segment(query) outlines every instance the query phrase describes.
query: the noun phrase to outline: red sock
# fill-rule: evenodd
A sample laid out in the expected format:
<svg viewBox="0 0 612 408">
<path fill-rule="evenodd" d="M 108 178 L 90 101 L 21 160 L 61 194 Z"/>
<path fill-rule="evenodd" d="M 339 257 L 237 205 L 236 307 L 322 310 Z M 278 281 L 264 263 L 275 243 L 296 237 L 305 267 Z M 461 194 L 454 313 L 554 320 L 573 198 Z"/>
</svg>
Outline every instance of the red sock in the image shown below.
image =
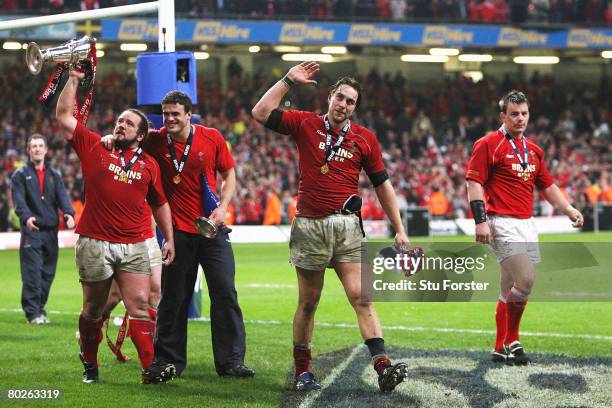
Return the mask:
<svg viewBox="0 0 612 408">
<path fill-rule="evenodd" d="M 519 341 L 519 328 L 521 320 L 527 301 L 521 302 L 507 302 L 508 325 L 508 329 L 506 339 L 506 344 L 510 344 L 515 341 Z"/>
<path fill-rule="evenodd" d="M 294 374 L 296 378 L 302 373 L 306 371 L 311 371 L 311 349 L 299 348 L 294 345 L 293 352 L 294 362 L 295 368 L 295 372 Z"/>
<path fill-rule="evenodd" d="M 522 316 L 527 303 L 528 293 L 522 289 L 515 285 L 511 289 L 507 299 L 508 328 L 508 332 L 505 340 L 507 345 L 519 340 L 519 328 Z"/>
<path fill-rule="evenodd" d="M 374 364 L 374 368 L 376 372 L 380 375 L 384 369 L 386 367 L 392 364 L 388 357 L 384 355 L 382 355 L 375 360 L 373 364 Z"/>
<path fill-rule="evenodd" d="M 152 325 L 152 330 L 153 336 L 155 335 L 156 327 L 157 312 L 157 308 L 152 307 L 150 306 L 148 310 L 148 313 L 151 319 Z"/>
<path fill-rule="evenodd" d="M 134 345 L 137 350 L 141 364 L 142 369 L 148 368 L 153 362 L 154 357 L 153 338 L 153 334 L 151 330 L 151 321 L 142 319 L 134 319 L 130 317 L 129 321 L 129 325 L 131 329 L 131 338 Z"/>
<path fill-rule="evenodd" d="M 102 341 L 102 330 L 103 320 L 101 319 L 93 321 L 87 319 L 81 314 L 79 318 L 80 347 L 85 362 L 90 363 L 94 363 L 96 367 L 98 366 L 97 355 L 99 343 Z"/>
<path fill-rule="evenodd" d="M 497 303 L 495 315 L 496 327 L 496 332 L 495 351 L 502 351 L 504 341 L 507 335 L 508 324 L 507 313 L 507 303 L 499 299 Z"/>
</svg>

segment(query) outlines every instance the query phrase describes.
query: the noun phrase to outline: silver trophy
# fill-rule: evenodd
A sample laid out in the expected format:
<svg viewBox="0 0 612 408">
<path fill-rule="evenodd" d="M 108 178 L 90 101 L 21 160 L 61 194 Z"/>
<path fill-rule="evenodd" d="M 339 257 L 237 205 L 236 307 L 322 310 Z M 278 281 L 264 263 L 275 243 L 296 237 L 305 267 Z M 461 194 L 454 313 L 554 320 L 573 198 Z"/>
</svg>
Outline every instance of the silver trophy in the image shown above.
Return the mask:
<svg viewBox="0 0 612 408">
<path fill-rule="evenodd" d="M 41 50 L 40 46 L 34 42 L 29 43 L 26 50 L 26 63 L 29 70 L 32 74 L 37 75 L 41 72 L 45 62 L 62 63 L 66 63 L 73 65 L 82 60 L 86 59 L 89 53 L 92 43 L 96 43 L 96 39 L 88 36 L 85 36 L 77 40 L 72 40 L 59 46 Z"/>
<path fill-rule="evenodd" d="M 204 217 L 198 217 L 195 221 L 196 227 L 201 235 L 210 239 L 215 238 L 218 232 L 218 228 L 216 224 L 208 218 Z"/>
<path fill-rule="evenodd" d="M 202 236 L 210 239 L 215 238 L 220 230 L 231 232 L 231 229 L 224 224 L 218 225 L 208 218 L 215 209 L 219 207 L 219 201 L 216 195 L 209 186 L 208 181 L 205 175 L 201 173 L 200 178 L 201 187 L 202 189 L 201 200 L 202 212 L 206 215 L 195 218 L 195 224 L 197 229 Z"/>
</svg>

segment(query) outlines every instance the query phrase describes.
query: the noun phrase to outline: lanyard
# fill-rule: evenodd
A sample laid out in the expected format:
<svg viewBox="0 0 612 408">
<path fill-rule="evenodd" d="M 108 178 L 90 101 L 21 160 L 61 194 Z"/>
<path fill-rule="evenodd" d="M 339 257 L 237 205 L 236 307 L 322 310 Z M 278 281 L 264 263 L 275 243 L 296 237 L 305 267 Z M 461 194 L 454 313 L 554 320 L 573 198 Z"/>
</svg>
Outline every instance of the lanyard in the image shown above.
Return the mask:
<svg viewBox="0 0 612 408">
<path fill-rule="evenodd" d="M 123 172 L 127 172 L 134 164 L 138 159 L 142 152 L 142 148 L 138 146 L 138 148 L 134 153 L 134 154 L 126 166 L 125 157 L 122 149 L 117 149 L 119 150 L 120 160 Z"/>
<path fill-rule="evenodd" d="M 177 175 L 180 175 L 182 171 L 188 156 L 191 146 L 193 138 L 193 126 L 190 125 L 190 131 L 184 151 L 181 158 L 180 163 L 177 161 L 176 154 L 173 143 L 172 139 L 169 133 L 167 135 L 167 140 L 169 152 L 175 168 Z"/>
<path fill-rule="evenodd" d="M 511 145 L 514 151 L 515 155 L 518 159 L 523 170 L 526 170 L 528 165 L 528 149 L 525 140 L 525 136 L 521 137 L 523 148 L 524 159 L 521 155 L 515 143 L 513 138 L 509 135 L 503 126 L 499 130 L 504 135 Z"/>
<path fill-rule="evenodd" d="M 331 143 L 332 139 L 331 126 L 326 114 L 324 117 L 324 123 L 326 130 L 325 156 L 326 163 L 330 162 L 336 154 L 339 149 L 341 144 L 350 130 L 351 126 L 350 121 L 348 121 L 339 134 L 337 141 L 332 148 Z"/>
</svg>

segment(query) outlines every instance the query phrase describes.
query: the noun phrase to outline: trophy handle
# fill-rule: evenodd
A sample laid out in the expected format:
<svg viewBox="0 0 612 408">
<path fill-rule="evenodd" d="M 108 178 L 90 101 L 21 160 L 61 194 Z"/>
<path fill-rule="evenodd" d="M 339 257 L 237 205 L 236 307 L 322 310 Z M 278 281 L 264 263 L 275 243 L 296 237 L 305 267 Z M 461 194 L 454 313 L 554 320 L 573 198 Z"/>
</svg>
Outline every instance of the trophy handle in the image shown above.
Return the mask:
<svg viewBox="0 0 612 408">
<path fill-rule="evenodd" d="M 30 42 L 27 47 L 26 52 L 26 63 L 29 70 L 32 74 L 37 75 L 41 72 L 43 65 L 43 58 L 41 50 L 38 44 L 34 42 Z"/>
</svg>

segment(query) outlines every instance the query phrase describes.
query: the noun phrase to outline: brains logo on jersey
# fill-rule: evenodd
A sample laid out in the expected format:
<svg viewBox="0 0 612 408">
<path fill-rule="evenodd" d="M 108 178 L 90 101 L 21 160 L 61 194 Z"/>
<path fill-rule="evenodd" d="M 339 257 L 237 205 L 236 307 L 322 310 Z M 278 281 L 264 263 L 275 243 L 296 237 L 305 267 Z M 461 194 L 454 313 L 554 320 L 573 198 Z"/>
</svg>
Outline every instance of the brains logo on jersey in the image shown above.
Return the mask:
<svg viewBox="0 0 612 408">
<path fill-rule="evenodd" d="M 108 169 L 113 175 L 113 179 L 128 184 L 132 184 L 133 180 L 138 180 L 142 179 L 142 173 L 132 170 L 125 171 L 119 166 L 113 163 L 109 163 Z"/>
<path fill-rule="evenodd" d="M 334 157 L 334 160 L 340 162 L 344 162 L 345 159 L 352 159 L 353 157 L 353 153 L 343 147 L 339 147 Z M 319 144 L 319 149 L 325 151 L 326 147 L 326 145 L 325 141 L 321 141 Z"/>
</svg>

